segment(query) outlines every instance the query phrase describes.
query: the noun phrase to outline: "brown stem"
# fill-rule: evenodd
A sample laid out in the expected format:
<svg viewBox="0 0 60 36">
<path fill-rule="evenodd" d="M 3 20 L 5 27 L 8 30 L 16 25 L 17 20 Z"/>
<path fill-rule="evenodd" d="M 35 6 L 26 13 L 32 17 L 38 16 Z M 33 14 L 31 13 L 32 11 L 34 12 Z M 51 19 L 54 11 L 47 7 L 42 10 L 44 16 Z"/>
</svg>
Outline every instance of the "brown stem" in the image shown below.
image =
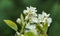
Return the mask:
<svg viewBox="0 0 60 36">
<path fill-rule="evenodd" d="M 45 34 L 40 34 L 40 36 L 48 36 L 47 33 L 43 33 Z"/>
<path fill-rule="evenodd" d="M 44 36 L 48 36 L 47 33 L 44 33 Z"/>
</svg>

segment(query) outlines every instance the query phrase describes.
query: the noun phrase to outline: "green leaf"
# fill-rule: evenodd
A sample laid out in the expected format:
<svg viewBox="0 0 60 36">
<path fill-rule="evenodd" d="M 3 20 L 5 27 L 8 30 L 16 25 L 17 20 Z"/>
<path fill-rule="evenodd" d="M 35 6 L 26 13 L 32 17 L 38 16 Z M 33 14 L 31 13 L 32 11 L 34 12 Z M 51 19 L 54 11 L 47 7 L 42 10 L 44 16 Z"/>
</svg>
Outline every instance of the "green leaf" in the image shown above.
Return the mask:
<svg viewBox="0 0 60 36">
<path fill-rule="evenodd" d="M 24 17 L 21 13 L 21 16 L 20 16 L 22 24 L 24 24 Z"/>
<path fill-rule="evenodd" d="M 9 26 L 16 31 L 18 30 L 17 26 L 13 21 L 9 20 L 4 20 L 5 23 Z"/>
<path fill-rule="evenodd" d="M 35 36 L 33 32 L 28 32 L 23 35 L 25 36 Z"/>
</svg>

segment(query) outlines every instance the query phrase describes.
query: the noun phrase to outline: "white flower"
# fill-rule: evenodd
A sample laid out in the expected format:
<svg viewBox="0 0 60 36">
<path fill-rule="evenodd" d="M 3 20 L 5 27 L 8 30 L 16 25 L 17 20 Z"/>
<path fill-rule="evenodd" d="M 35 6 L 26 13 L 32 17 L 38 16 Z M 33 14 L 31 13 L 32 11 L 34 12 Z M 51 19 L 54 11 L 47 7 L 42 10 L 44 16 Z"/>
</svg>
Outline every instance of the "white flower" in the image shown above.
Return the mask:
<svg viewBox="0 0 60 36">
<path fill-rule="evenodd" d="M 24 14 L 33 13 L 37 12 L 36 8 L 34 7 L 30 7 L 32 6 L 26 8 L 28 9 L 23 11 Z"/>
<path fill-rule="evenodd" d="M 50 18 L 44 18 L 43 22 L 46 23 L 47 22 L 48 23 L 48 27 L 49 27 L 52 21 L 52 18 L 48 17 Z"/>
<path fill-rule="evenodd" d="M 16 22 L 20 24 L 21 20 L 19 17 L 16 21 Z"/>
<path fill-rule="evenodd" d="M 44 16 L 42 14 L 38 14 L 38 20 L 39 24 L 40 22 L 44 22 Z"/>
<path fill-rule="evenodd" d="M 30 7 L 32 6 L 28 7 L 27 6 L 27 10 L 24 10 L 23 13 L 26 14 L 25 20 L 31 19 L 33 17 L 37 16 L 37 12 L 36 14 L 37 11 L 35 7 Z"/>
<path fill-rule="evenodd" d="M 35 25 L 31 25 L 29 22 L 27 25 L 26 23 L 26 28 L 27 28 L 31 30 L 31 29 L 35 29 Z"/>
<path fill-rule="evenodd" d="M 27 23 L 26 26 L 26 28 L 29 28 L 30 24 L 31 23 Z"/>
<path fill-rule="evenodd" d="M 42 14 L 38 14 L 39 23 L 40 22 L 46 23 L 47 21 L 48 25 L 49 27 L 52 21 L 52 18 L 48 17 L 51 15 L 49 14 L 48 14 L 43 11 Z"/>
<path fill-rule="evenodd" d="M 25 16 L 25 20 L 30 19 L 37 16 L 37 14 L 35 13 L 33 14 L 29 14 Z"/>
<path fill-rule="evenodd" d="M 30 20 L 31 23 L 38 23 L 38 18 L 36 17 L 32 17 Z"/>
<path fill-rule="evenodd" d="M 49 27 L 52 21 L 52 18 L 48 17 L 51 15 L 49 14 L 48 14 L 43 11 L 42 14 L 44 17 L 44 18 L 43 22 L 47 22 L 48 24 Z"/>
<path fill-rule="evenodd" d="M 43 15 L 42 14 L 38 14 L 38 19 L 44 18 L 43 17 Z"/>
<path fill-rule="evenodd" d="M 49 14 L 48 14 L 43 11 L 42 10 L 42 14 L 38 14 L 38 19 L 43 20 L 45 19 L 43 18 L 47 18 L 51 15 Z"/>
</svg>

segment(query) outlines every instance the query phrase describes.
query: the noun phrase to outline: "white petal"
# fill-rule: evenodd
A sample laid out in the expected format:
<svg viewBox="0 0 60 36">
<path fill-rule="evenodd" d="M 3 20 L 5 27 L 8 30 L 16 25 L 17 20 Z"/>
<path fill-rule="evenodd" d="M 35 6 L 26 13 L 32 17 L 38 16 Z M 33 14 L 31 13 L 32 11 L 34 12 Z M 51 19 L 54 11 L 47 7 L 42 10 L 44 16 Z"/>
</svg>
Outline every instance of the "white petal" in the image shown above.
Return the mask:
<svg viewBox="0 0 60 36">
<path fill-rule="evenodd" d="M 48 18 L 47 23 L 48 21 L 48 25 L 49 27 L 52 21 L 52 18 Z"/>
<path fill-rule="evenodd" d="M 29 19 L 29 18 L 28 14 L 25 18 L 25 20 Z"/>
<path fill-rule="evenodd" d="M 26 28 L 29 28 L 30 24 L 31 23 L 27 23 L 26 26 Z"/>
<path fill-rule="evenodd" d="M 23 11 L 24 15 L 25 14 L 29 12 L 26 10 Z"/>
<path fill-rule="evenodd" d="M 34 13 L 34 16 L 37 16 L 37 13 Z"/>
<path fill-rule="evenodd" d="M 31 20 L 32 23 L 37 23 L 38 22 L 38 18 L 37 17 L 33 17 Z"/>
<path fill-rule="evenodd" d="M 31 16 L 36 17 L 37 15 L 38 14 L 34 12 L 33 11 Z"/>
<path fill-rule="evenodd" d="M 34 29 L 35 29 L 35 25 L 30 25 L 30 23 L 28 23 L 27 25 L 26 23 L 26 28 L 31 29 L 29 30 Z"/>
<path fill-rule="evenodd" d="M 49 17 L 51 15 L 49 14 L 46 16 Z"/>
<path fill-rule="evenodd" d="M 43 11 L 42 14 L 44 17 L 49 17 L 50 15 L 51 14 L 47 14 L 47 13 Z"/>
<path fill-rule="evenodd" d="M 31 10 L 29 9 L 31 8 L 27 7 L 26 6 L 27 10 Z"/>
<path fill-rule="evenodd" d="M 42 14 L 38 14 L 38 19 L 41 19 L 43 17 Z"/>
<path fill-rule="evenodd" d="M 30 27 L 29 25 L 29 29 L 32 29 L 30 30 L 35 29 L 35 25 L 31 25 Z"/>
<path fill-rule="evenodd" d="M 30 5 L 30 10 L 33 12 L 37 12 L 37 11 L 35 7 L 31 7 Z"/>
<path fill-rule="evenodd" d="M 34 7 L 30 6 L 30 9 L 37 9 Z"/>
<path fill-rule="evenodd" d="M 47 14 L 47 12 L 46 14 L 43 10 L 42 13 L 42 15 L 46 16 Z"/>
<path fill-rule="evenodd" d="M 19 17 L 16 21 L 16 22 L 20 24 L 21 21 Z"/>
</svg>

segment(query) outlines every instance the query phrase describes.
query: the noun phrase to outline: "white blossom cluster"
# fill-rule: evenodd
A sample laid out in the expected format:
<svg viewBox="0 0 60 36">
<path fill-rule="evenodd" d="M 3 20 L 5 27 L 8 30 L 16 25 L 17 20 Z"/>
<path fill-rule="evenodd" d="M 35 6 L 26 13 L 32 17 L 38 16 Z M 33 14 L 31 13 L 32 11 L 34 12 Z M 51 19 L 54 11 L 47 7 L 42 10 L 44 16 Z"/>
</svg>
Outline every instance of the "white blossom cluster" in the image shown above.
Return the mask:
<svg viewBox="0 0 60 36">
<path fill-rule="evenodd" d="M 52 18 L 48 16 L 50 16 L 50 14 L 45 13 L 47 12 L 42 11 L 42 14 L 38 14 L 36 13 L 37 11 L 35 7 L 33 7 L 29 6 L 31 7 L 26 7 L 27 9 L 23 11 L 23 13 L 25 16 L 24 20 L 27 21 L 25 28 L 30 29 L 28 30 L 25 29 L 24 32 L 26 33 L 30 31 L 32 32 L 37 36 L 36 24 L 39 23 L 40 26 L 43 27 L 43 23 L 47 23 L 48 24 L 48 28 L 49 27 L 52 21 Z M 21 19 L 19 18 L 15 21 L 20 24 L 21 23 Z M 22 36 L 22 35 L 21 34 L 21 36 Z M 24 36 L 24 35 L 23 34 L 23 36 Z"/>
</svg>

